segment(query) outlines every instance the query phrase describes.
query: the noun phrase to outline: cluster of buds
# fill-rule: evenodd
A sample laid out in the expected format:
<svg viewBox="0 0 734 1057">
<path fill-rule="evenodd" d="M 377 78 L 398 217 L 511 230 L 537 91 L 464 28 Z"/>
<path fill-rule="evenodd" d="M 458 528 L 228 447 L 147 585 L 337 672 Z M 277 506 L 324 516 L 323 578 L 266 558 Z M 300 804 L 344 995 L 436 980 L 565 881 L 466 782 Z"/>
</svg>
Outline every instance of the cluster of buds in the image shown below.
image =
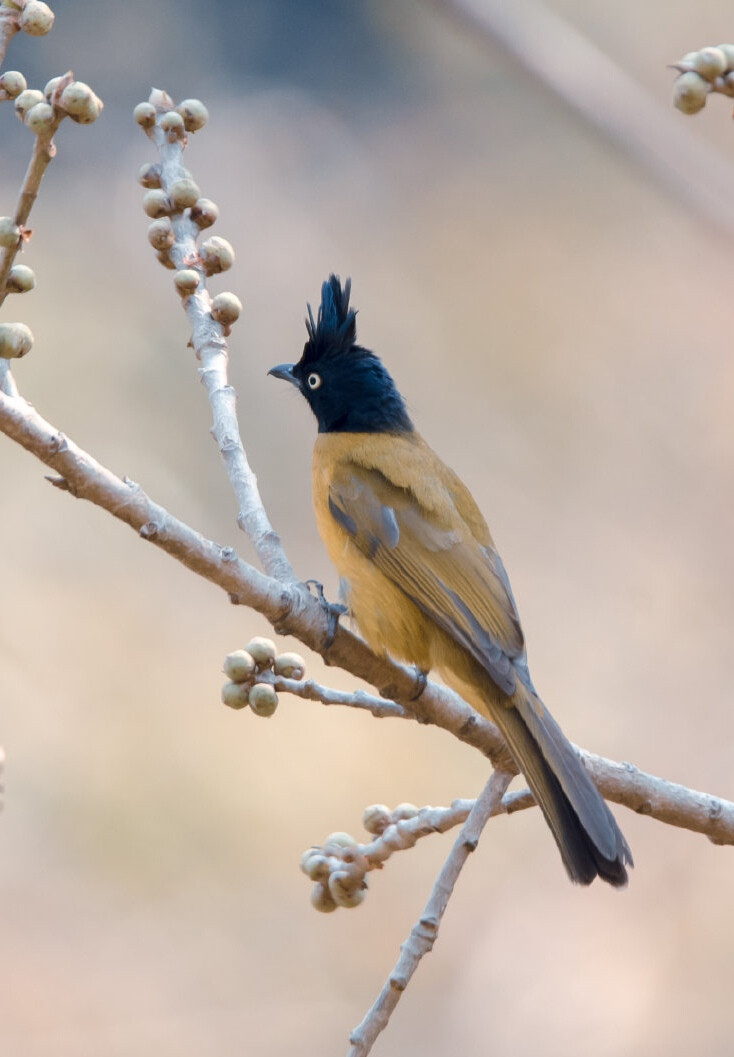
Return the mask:
<svg viewBox="0 0 734 1057">
<path fill-rule="evenodd" d="M 227 240 L 218 236 L 210 236 L 198 246 L 198 251 L 183 262 L 185 266 L 178 269 L 171 252 L 177 241 L 176 221 L 189 221 L 187 236 L 199 237 L 200 233 L 215 224 L 220 211 L 213 201 L 202 196 L 199 187 L 184 169 L 168 180 L 162 165 L 153 163 L 143 165 L 138 174 L 139 183 L 146 189 L 142 207 L 152 221 L 148 230 L 148 239 L 163 266 L 175 271 L 174 286 L 184 300 L 203 290 L 204 278 L 227 271 L 235 261 L 234 249 Z M 168 144 L 179 144 L 182 150 L 186 145 L 187 134 L 201 130 L 208 118 L 207 109 L 199 99 L 187 99 L 176 105 L 165 92 L 153 90 L 149 101 L 138 104 L 134 111 L 135 121 L 151 136 L 157 129 Z M 226 336 L 242 311 L 242 304 L 233 293 L 224 292 L 213 298 L 210 315 L 223 327 Z"/>
<path fill-rule="evenodd" d="M 709 93 L 716 92 L 734 98 L 734 44 L 721 44 L 714 47 L 706 47 L 696 52 L 689 52 L 672 67 L 679 73 L 674 86 L 674 106 L 685 114 L 695 114 L 704 107 Z"/>
<path fill-rule="evenodd" d="M 302 679 L 305 671 L 305 662 L 300 655 L 290 652 L 277 654 L 274 642 L 268 638 L 256 637 L 249 642 L 244 649 L 234 651 L 225 658 L 223 670 L 230 681 L 224 684 L 221 693 L 222 702 L 230 708 L 239 709 L 249 706 L 257 716 L 272 717 L 279 703 L 274 684 L 276 676 L 292 679 Z"/>
<path fill-rule="evenodd" d="M 31 36 L 44 36 L 52 29 L 54 22 L 54 14 L 48 5 L 40 0 L 2 0 L 2 8 L 6 9 L 6 16 L 14 18 L 17 28 Z"/>
<path fill-rule="evenodd" d="M 414 818 L 420 813 L 415 804 L 403 803 L 391 811 L 386 805 L 376 804 L 365 808 L 362 821 L 366 831 L 388 845 L 381 854 L 374 855 L 375 844 L 361 845 L 348 833 L 338 832 L 329 835 L 323 845 L 310 847 L 301 857 L 301 870 L 315 883 L 311 893 L 311 903 L 319 912 L 330 913 L 339 907 L 348 908 L 356 907 L 363 902 L 367 888 L 366 874 L 379 865 L 390 851 L 409 846 L 416 840 L 399 833 L 398 824 Z"/>
<path fill-rule="evenodd" d="M 370 867 L 369 861 L 354 838 L 346 833 L 336 832 L 329 835 L 323 845 L 308 849 L 301 858 L 301 869 L 314 883 L 311 893 L 311 902 L 314 908 L 323 913 L 334 912 L 338 907 L 349 908 L 356 907 L 363 902 L 367 888 L 366 875 Z"/>
<path fill-rule="evenodd" d="M 0 77 L 0 88 L 4 97 L 14 99 L 15 112 L 21 122 L 36 135 L 50 137 L 55 131 L 60 121 L 67 116 L 77 123 L 90 124 L 100 116 L 103 105 L 90 86 L 80 81 L 75 81 L 72 73 L 52 78 L 47 84 L 43 92 L 37 89 L 27 89 L 24 76 L 16 71 L 8 71 Z"/>
</svg>

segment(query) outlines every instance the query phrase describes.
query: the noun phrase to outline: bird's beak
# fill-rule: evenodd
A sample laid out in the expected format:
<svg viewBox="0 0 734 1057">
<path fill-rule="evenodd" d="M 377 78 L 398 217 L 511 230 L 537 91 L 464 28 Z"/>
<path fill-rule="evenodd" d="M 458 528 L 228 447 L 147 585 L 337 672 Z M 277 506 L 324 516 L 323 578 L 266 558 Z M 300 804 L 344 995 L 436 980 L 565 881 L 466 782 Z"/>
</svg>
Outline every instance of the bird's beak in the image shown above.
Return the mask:
<svg viewBox="0 0 734 1057">
<path fill-rule="evenodd" d="M 286 380 L 300 388 L 300 383 L 293 373 L 294 369 L 294 364 L 285 363 L 272 367 L 267 373 L 270 375 L 280 379 Z"/>
</svg>

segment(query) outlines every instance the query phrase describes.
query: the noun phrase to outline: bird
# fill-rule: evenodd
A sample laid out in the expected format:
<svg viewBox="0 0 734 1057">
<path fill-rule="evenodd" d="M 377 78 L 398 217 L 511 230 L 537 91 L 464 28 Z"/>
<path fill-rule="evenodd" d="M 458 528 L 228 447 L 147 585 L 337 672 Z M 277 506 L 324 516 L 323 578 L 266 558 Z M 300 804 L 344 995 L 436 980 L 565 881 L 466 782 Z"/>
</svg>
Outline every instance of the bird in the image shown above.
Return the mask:
<svg viewBox="0 0 734 1057">
<path fill-rule="evenodd" d="M 307 305 L 307 338 L 299 361 L 276 365 L 267 373 L 295 385 L 310 407 L 319 426 L 312 457 L 312 498 L 318 532 L 339 575 L 346 609 L 372 651 L 413 665 L 425 676 L 433 669 L 477 711 L 497 724 L 554 837 L 570 880 L 586 886 L 598 877 L 615 887 L 625 887 L 633 857 L 622 832 L 579 757 L 538 694 L 530 677 L 524 636 L 510 582 L 487 525 L 470 491 L 414 428 L 405 401 L 379 356 L 357 342 L 356 310 L 350 306 L 351 281 L 332 274 L 323 284 L 317 318 Z"/>
</svg>

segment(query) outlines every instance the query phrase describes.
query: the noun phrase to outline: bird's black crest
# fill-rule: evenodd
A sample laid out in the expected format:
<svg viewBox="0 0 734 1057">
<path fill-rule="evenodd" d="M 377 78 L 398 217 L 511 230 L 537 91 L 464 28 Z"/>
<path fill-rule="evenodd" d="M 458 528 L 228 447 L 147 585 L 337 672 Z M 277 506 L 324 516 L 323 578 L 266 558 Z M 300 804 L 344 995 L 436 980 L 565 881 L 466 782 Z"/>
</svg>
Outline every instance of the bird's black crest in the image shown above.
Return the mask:
<svg viewBox="0 0 734 1057">
<path fill-rule="evenodd" d="M 356 310 L 348 308 L 352 281 L 348 278 L 342 287 L 339 277 L 333 274 L 322 284 L 321 301 L 316 322 L 309 303 L 306 324 L 309 339 L 304 348 L 302 363 L 307 363 L 313 361 L 327 359 L 350 351 L 356 344 Z"/>
</svg>

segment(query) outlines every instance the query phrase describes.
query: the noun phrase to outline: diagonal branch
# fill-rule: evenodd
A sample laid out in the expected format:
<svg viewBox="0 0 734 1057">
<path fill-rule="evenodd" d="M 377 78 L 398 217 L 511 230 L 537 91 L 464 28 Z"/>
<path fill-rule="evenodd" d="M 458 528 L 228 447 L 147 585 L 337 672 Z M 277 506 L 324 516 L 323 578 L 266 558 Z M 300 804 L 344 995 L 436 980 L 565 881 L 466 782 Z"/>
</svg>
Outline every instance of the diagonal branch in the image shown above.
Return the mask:
<svg viewBox="0 0 734 1057">
<path fill-rule="evenodd" d="M 496 727 L 476 713 L 452 691 L 430 681 L 418 700 L 414 700 L 416 685 L 414 670 L 372 653 L 363 641 L 339 624 L 333 637 L 329 610 L 301 584 L 285 584 L 264 575 L 238 557 L 233 549 L 215 544 L 153 502 L 136 483 L 116 476 L 42 418 L 35 408 L 22 399 L 0 394 L 0 430 L 61 475 L 53 482 L 76 497 L 86 499 L 103 508 L 197 574 L 225 590 L 235 604 L 246 604 L 267 618 L 279 633 L 292 635 L 317 652 L 330 664 L 344 669 L 379 689 L 385 699 L 397 701 L 421 722 L 439 725 L 491 759 L 509 764 L 507 751 Z"/>
<path fill-rule="evenodd" d="M 475 40 L 501 45 L 534 76 L 553 91 L 588 122 L 644 164 L 660 180 L 718 228 L 734 232 L 734 208 L 731 192 L 734 172 L 731 165 L 715 151 L 689 133 L 678 117 L 654 98 L 613 60 L 549 7 L 534 0 L 426 0 L 439 11 L 453 17 L 459 26 L 467 29 Z"/>
<path fill-rule="evenodd" d="M 430 952 L 436 940 L 441 920 L 460 873 L 469 855 L 476 847 L 483 828 L 491 815 L 495 813 L 512 776 L 504 772 L 494 771 L 482 792 L 475 802 L 437 878 L 428 901 L 420 918 L 401 947 L 401 954 L 375 1002 L 359 1025 L 351 1034 L 348 1057 L 366 1057 L 380 1032 L 384 1030 L 403 993 L 423 956 Z"/>
<path fill-rule="evenodd" d="M 217 546 L 150 500 L 137 484 L 117 477 L 54 428 L 27 402 L 0 393 L 0 429 L 61 475 L 55 483 L 76 496 L 96 503 L 193 571 L 226 591 L 233 602 L 247 605 L 264 615 L 279 632 L 292 635 L 323 656 L 326 663 L 341 667 L 379 689 L 382 697 L 399 705 L 420 722 L 437 725 L 483 753 L 501 770 L 516 771 L 497 729 L 450 690 L 432 681 L 415 701 L 415 675 L 410 669 L 372 653 L 363 641 L 340 625 L 329 643 L 330 619 L 325 607 L 300 584 L 284 584 L 264 575 L 240 559 L 231 548 Z M 734 844 L 734 803 L 651 776 L 629 764 L 622 764 L 588 753 L 581 753 L 596 784 L 605 797 L 655 819 L 707 835 L 717 843 Z M 528 794 L 516 794 L 509 801 L 509 812 L 532 805 Z M 318 696 L 313 683 L 307 696 Z"/>
</svg>

